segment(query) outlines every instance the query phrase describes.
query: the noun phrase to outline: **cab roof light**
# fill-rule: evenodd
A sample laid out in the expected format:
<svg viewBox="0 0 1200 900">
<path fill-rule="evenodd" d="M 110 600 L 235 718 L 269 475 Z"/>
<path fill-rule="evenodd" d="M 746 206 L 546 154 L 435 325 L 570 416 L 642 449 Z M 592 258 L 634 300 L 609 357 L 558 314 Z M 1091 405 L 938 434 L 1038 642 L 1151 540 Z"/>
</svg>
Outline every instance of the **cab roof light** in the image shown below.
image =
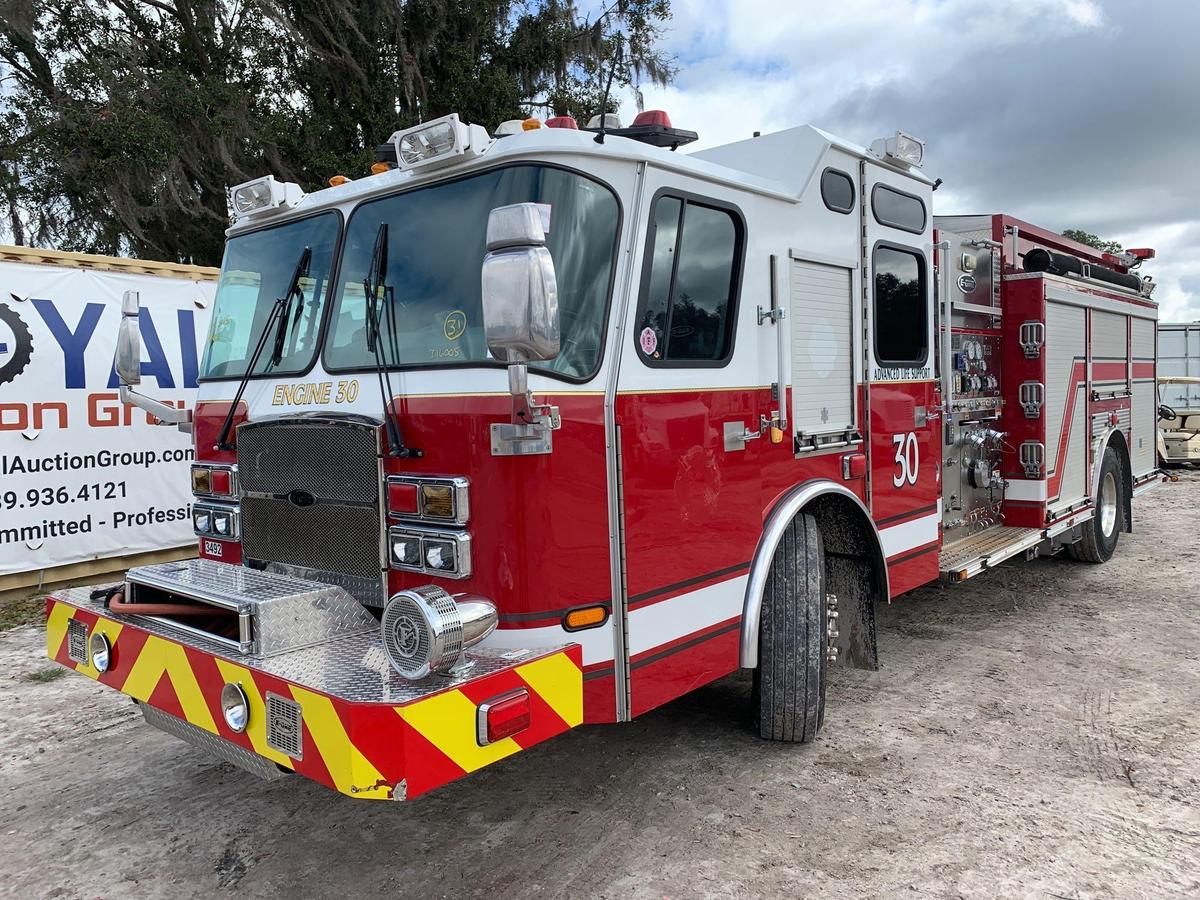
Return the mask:
<svg viewBox="0 0 1200 900">
<path fill-rule="evenodd" d="M 880 158 L 886 158 L 911 167 L 920 167 L 923 162 L 925 142 L 901 131 L 897 131 L 894 135 L 873 141 L 870 147 L 871 153 Z"/>
<path fill-rule="evenodd" d="M 229 193 L 229 208 L 232 215 L 238 219 L 259 215 L 281 207 L 294 207 L 302 200 L 305 194 L 298 184 L 290 182 L 279 182 L 271 175 L 231 187 Z"/>
<path fill-rule="evenodd" d="M 609 132 L 623 127 L 620 117 L 615 113 L 606 113 L 603 118 L 604 125 Z M 599 130 L 602 120 L 601 115 L 597 114 L 589 119 L 586 128 L 588 130 Z"/>
<path fill-rule="evenodd" d="M 537 130 L 542 127 L 542 122 L 535 117 L 529 117 L 522 122 L 522 130 L 526 131 Z"/>
<path fill-rule="evenodd" d="M 576 121 L 571 115 L 562 115 L 548 118 L 544 124 L 548 128 L 558 128 L 572 130 L 580 130 Z"/>
<path fill-rule="evenodd" d="M 411 128 L 395 132 L 388 141 L 395 147 L 395 158 L 400 169 L 407 170 L 448 165 L 454 162 L 475 157 L 485 152 L 493 141 L 484 127 L 462 123 L 457 113 L 453 113 Z"/>
</svg>

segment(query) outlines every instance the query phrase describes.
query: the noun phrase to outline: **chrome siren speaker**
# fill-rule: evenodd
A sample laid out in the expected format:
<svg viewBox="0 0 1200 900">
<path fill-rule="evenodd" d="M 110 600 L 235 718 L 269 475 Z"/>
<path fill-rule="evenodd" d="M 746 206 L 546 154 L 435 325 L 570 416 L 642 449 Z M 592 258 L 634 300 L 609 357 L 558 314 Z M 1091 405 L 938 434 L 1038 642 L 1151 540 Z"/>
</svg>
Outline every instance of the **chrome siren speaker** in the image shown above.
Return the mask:
<svg viewBox="0 0 1200 900">
<path fill-rule="evenodd" d="M 434 673 L 447 672 L 456 667 L 464 650 L 480 642 L 495 629 L 498 619 L 496 607 L 488 600 L 470 595 L 463 595 L 457 600 L 440 587 L 430 585 L 398 592 L 391 597 L 382 613 L 381 626 L 383 643 L 392 666 L 402 677 L 412 680 L 422 679 Z"/>
</svg>

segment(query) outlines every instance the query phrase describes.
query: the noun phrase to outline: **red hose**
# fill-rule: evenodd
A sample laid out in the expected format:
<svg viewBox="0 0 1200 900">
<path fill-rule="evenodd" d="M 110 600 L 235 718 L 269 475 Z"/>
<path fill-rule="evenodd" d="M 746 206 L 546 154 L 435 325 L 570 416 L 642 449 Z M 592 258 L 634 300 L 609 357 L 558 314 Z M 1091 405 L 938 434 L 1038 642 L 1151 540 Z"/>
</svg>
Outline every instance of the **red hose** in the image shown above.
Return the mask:
<svg viewBox="0 0 1200 900">
<path fill-rule="evenodd" d="M 156 616 L 189 616 L 236 615 L 236 611 L 213 606 L 179 603 L 124 603 L 122 591 L 113 595 L 108 605 L 108 611 L 118 614 L 136 614 Z"/>
</svg>

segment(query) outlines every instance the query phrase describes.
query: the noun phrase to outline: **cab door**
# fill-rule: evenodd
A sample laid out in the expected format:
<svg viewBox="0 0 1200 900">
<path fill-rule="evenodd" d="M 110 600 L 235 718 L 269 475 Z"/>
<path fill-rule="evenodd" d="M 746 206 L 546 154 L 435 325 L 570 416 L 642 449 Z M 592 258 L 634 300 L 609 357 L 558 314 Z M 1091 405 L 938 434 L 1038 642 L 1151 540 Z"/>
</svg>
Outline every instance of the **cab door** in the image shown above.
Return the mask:
<svg viewBox="0 0 1200 900">
<path fill-rule="evenodd" d="M 926 181 L 866 160 L 862 165 L 863 269 L 865 324 L 865 359 L 870 459 L 869 506 L 882 538 L 893 596 L 938 578 L 941 418 L 934 364 L 934 278 L 932 248 L 931 188 Z"/>
<path fill-rule="evenodd" d="M 760 484 L 765 440 L 760 440 L 760 420 L 772 410 L 771 387 L 761 381 L 755 308 L 770 303 L 765 269 L 750 277 L 752 237 L 734 191 L 652 168 L 646 175 L 646 202 L 641 218 L 647 225 L 638 285 L 631 294 L 616 399 L 624 536 L 625 590 L 624 605 L 630 715 L 638 715 L 738 668 L 739 628 L 751 555 L 761 529 Z"/>
</svg>

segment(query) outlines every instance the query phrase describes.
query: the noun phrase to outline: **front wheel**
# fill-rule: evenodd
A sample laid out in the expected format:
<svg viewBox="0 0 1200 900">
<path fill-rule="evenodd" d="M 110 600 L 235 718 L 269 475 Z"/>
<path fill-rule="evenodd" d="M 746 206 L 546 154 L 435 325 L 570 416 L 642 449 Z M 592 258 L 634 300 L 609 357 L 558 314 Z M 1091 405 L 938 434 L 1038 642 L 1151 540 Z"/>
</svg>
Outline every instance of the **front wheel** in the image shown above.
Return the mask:
<svg viewBox="0 0 1200 900">
<path fill-rule="evenodd" d="M 825 568 L 821 533 L 813 516 L 800 514 L 789 525 L 778 545 L 764 589 L 759 641 L 759 664 L 755 671 L 753 696 L 759 735 L 770 740 L 806 743 L 815 739 L 823 720 L 825 694 L 827 617 Z"/>
<path fill-rule="evenodd" d="M 1102 459 L 1098 493 L 1095 502 L 1095 513 L 1092 519 L 1083 526 L 1083 535 L 1081 540 L 1069 548 L 1071 555 L 1077 560 L 1095 563 L 1107 562 L 1114 554 L 1123 524 L 1125 501 L 1125 488 L 1118 453 L 1111 447 L 1107 447 Z"/>
</svg>

